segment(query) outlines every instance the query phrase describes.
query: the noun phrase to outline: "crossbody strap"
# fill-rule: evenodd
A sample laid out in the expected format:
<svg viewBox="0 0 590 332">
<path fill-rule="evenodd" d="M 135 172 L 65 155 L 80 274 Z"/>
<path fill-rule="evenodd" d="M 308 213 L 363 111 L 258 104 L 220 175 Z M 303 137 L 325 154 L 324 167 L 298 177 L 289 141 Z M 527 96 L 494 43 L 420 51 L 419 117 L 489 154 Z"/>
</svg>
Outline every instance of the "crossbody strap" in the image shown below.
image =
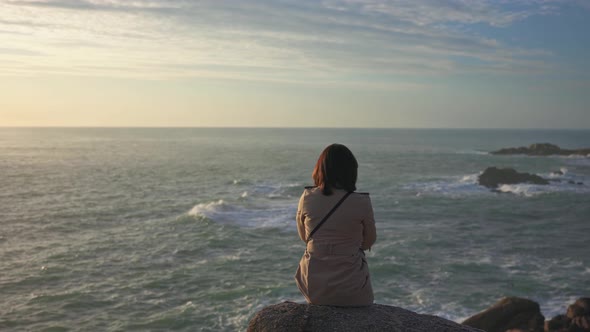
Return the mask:
<svg viewBox="0 0 590 332">
<path fill-rule="evenodd" d="M 309 242 L 312 236 L 327 220 L 335 211 L 344 201 L 352 192 L 347 192 L 338 202 L 327 214 L 313 230 L 312 230 L 307 238 L 306 243 Z"/>
</svg>

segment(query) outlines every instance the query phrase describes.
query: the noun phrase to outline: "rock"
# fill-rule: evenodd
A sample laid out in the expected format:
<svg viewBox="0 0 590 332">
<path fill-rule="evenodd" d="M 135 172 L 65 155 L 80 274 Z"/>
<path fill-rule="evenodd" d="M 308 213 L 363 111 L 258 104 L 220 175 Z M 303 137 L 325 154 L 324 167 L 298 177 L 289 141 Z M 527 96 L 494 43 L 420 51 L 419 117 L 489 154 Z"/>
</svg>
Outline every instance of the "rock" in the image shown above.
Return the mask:
<svg viewBox="0 0 590 332">
<path fill-rule="evenodd" d="M 478 178 L 479 184 L 489 188 L 495 189 L 500 184 L 507 184 L 528 183 L 544 185 L 549 184 L 549 181 L 535 174 L 524 173 L 520 173 L 511 168 L 504 168 L 488 167 Z"/>
<path fill-rule="evenodd" d="M 462 324 L 484 330 L 487 332 L 504 332 L 508 330 L 521 330 L 529 332 L 543 332 L 544 328 L 544 316 L 541 314 L 539 305 L 536 302 L 526 299 L 514 297 L 508 297 L 502 299 L 491 307 L 465 320 Z"/>
<path fill-rule="evenodd" d="M 590 332 L 590 298 L 581 298 L 567 308 L 567 315 L 559 315 L 545 322 L 545 332 Z"/>
<path fill-rule="evenodd" d="M 545 322 L 545 327 L 544 331 L 547 332 L 568 332 L 568 330 L 570 323 L 570 319 L 565 315 L 558 315 L 549 320 Z"/>
<path fill-rule="evenodd" d="M 585 316 L 590 315 L 590 298 L 579 298 L 578 300 L 568 307 L 567 312 L 567 317 L 571 319 L 575 317 L 581 316 Z"/>
<path fill-rule="evenodd" d="M 574 332 L 586 332 L 590 331 L 590 316 L 583 316 L 579 317 L 576 317 L 571 320 L 571 324 L 569 328 L 569 331 Z"/>
<path fill-rule="evenodd" d="M 265 307 L 254 316 L 250 322 L 247 331 L 252 332 L 271 332 L 280 331 L 284 332 L 295 331 L 337 331 L 341 332 L 352 331 L 390 331 L 394 332 L 445 331 L 451 332 L 468 331 L 482 331 L 435 316 L 418 314 L 398 307 L 376 304 L 365 307 L 338 307 L 301 304 L 290 302 L 286 302 Z"/>
<path fill-rule="evenodd" d="M 551 172 L 551 175 L 557 176 L 561 176 L 565 174 L 560 170 L 557 171 L 555 171 Z"/>
<path fill-rule="evenodd" d="M 567 308 L 567 317 L 571 320 L 568 332 L 590 332 L 590 298 L 581 298 Z"/>
<path fill-rule="evenodd" d="M 506 148 L 495 151 L 490 152 L 491 154 L 498 155 L 506 155 L 521 154 L 535 156 L 562 155 L 579 155 L 586 156 L 590 155 L 590 148 L 580 149 L 562 149 L 558 146 L 553 144 L 547 143 L 538 143 L 530 145 L 527 149 L 527 147 L 510 148 Z"/>
</svg>

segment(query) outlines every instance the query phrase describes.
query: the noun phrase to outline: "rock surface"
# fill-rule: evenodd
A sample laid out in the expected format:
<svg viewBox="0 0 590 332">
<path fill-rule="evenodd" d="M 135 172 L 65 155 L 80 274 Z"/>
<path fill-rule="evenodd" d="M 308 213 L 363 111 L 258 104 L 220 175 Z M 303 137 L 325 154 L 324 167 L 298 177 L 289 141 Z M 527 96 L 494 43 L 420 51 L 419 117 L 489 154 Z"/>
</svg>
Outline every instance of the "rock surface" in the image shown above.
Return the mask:
<svg viewBox="0 0 590 332">
<path fill-rule="evenodd" d="M 354 331 L 379 331 L 404 332 L 434 331 L 445 332 L 474 331 L 482 332 L 477 329 L 461 325 L 436 316 L 418 314 L 398 307 L 376 304 L 366 307 L 337 307 L 300 304 L 289 302 L 286 302 L 265 307 L 259 311 L 250 322 L 247 332 L 271 332 L 280 331 L 284 332 L 295 331 L 337 331 L 341 332 Z"/>
<path fill-rule="evenodd" d="M 548 319 L 545 323 L 545 327 L 544 331 L 547 332 L 568 332 L 568 328 L 570 324 L 570 319 L 565 315 L 558 315 L 549 320 Z"/>
<path fill-rule="evenodd" d="M 536 302 L 526 299 L 514 297 L 508 297 L 502 299 L 491 307 L 465 320 L 462 324 L 484 330 L 487 332 L 502 332 L 511 331 L 544 332 L 544 316 L 541 314 L 539 305 Z"/>
<path fill-rule="evenodd" d="M 590 332 L 590 298 L 581 298 L 567 308 L 567 315 L 558 315 L 545 323 L 545 332 Z"/>
<path fill-rule="evenodd" d="M 490 152 L 491 154 L 498 155 L 506 155 L 521 154 L 535 156 L 564 155 L 579 155 L 586 156 L 590 155 L 590 148 L 582 149 L 562 149 L 558 146 L 553 144 L 547 143 L 538 143 L 530 145 L 529 147 L 506 148 L 495 151 Z"/>
<path fill-rule="evenodd" d="M 549 181 L 535 174 L 524 173 L 520 173 L 511 168 L 504 168 L 488 167 L 478 178 L 478 183 L 483 186 L 490 188 L 495 189 L 501 184 L 510 184 L 527 183 L 543 185 L 549 184 Z"/>
</svg>

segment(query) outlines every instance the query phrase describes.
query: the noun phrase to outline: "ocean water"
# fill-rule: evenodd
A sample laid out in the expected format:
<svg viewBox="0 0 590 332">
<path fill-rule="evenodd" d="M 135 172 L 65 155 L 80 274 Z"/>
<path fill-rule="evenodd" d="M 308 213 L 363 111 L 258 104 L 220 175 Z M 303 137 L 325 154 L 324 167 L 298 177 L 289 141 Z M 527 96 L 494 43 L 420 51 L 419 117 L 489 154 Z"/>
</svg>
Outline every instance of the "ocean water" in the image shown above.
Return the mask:
<svg viewBox="0 0 590 332">
<path fill-rule="evenodd" d="M 503 296 L 522 296 L 539 302 L 546 317 L 560 313 L 578 297 L 590 294 L 590 157 L 489 156 L 488 150 L 548 141 L 567 148 L 590 147 L 590 131 L 520 130 L 314 129 L 68 129 L 0 128 L 0 331 L 244 331 L 250 318 L 262 307 L 286 300 L 304 302 L 292 278 L 305 246 L 298 238 L 294 222 L 297 202 L 303 186 L 311 184 L 311 171 L 322 148 L 333 142 L 347 144 L 360 161 L 358 190 L 371 192 L 379 238 L 368 256 L 376 301 L 458 321 L 490 306 Z M 510 167 L 564 180 L 549 186 L 519 185 L 501 187 L 507 193 L 494 193 L 476 184 L 477 175 L 488 166 Z M 550 175 L 560 169 L 565 175 Z M 568 184 L 567 179 L 585 184 Z"/>
</svg>

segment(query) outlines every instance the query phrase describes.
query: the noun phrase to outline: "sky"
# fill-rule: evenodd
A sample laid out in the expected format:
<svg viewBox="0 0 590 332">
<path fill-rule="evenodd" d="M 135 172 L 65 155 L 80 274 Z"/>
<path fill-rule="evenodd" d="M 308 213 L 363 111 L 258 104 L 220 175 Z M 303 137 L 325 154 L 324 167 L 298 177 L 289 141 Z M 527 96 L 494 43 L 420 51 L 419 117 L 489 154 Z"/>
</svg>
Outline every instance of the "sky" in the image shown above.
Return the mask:
<svg viewBox="0 0 590 332">
<path fill-rule="evenodd" d="M 272 127 L 505 128 L 590 128 L 590 0 L 202 0 L 0 0 L 0 126 Z"/>
</svg>

